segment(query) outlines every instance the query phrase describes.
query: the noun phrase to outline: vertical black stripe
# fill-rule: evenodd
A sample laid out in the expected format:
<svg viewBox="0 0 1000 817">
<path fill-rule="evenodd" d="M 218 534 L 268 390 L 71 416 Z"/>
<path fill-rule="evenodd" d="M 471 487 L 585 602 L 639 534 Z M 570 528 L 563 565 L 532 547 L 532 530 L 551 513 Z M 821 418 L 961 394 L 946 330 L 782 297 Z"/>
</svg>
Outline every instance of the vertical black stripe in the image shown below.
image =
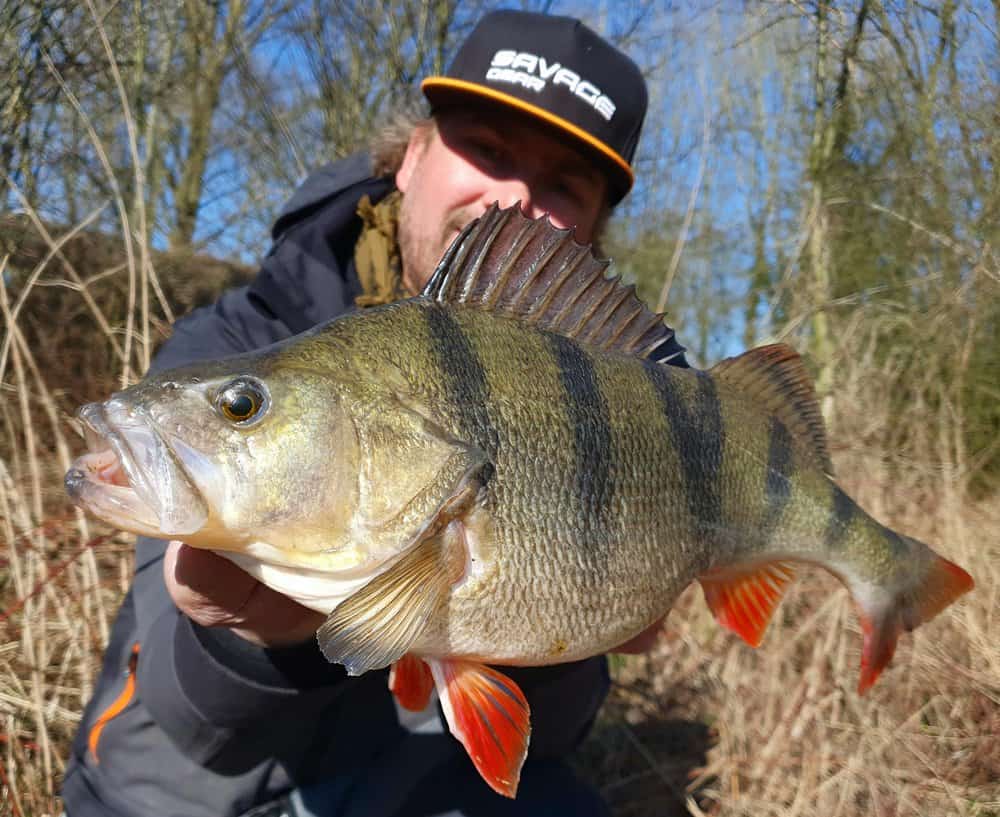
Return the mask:
<svg viewBox="0 0 1000 817">
<path fill-rule="evenodd" d="M 466 439 L 481 446 L 491 459 L 495 458 L 498 445 L 498 435 L 490 420 L 487 408 L 489 390 L 486 373 L 480 360 L 468 337 L 450 314 L 442 307 L 430 304 L 425 311 L 432 341 L 432 348 L 438 364 L 445 374 L 449 399 L 456 412 Z"/>
<path fill-rule="evenodd" d="M 566 393 L 568 412 L 575 436 L 576 488 L 582 512 L 593 528 L 600 529 L 613 491 L 611 480 L 612 452 L 611 432 L 607 404 L 600 391 L 592 360 L 574 341 L 560 335 L 552 334 L 550 338 L 561 381 Z"/>
<path fill-rule="evenodd" d="M 794 472 L 792 437 L 785 425 L 773 416 L 770 421 L 768 459 L 765 481 L 765 496 L 766 508 L 764 526 L 764 535 L 768 537 L 780 520 L 785 507 L 789 501 L 791 490 L 791 478 Z"/>
<path fill-rule="evenodd" d="M 856 511 L 856 504 L 835 484 L 831 483 L 832 494 L 831 499 L 831 510 L 824 536 L 824 543 L 828 549 L 835 549 L 842 546 L 842 541 L 850 527 Z"/>
<path fill-rule="evenodd" d="M 688 507 L 696 522 L 707 534 L 715 530 L 722 524 L 721 476 L 725 435 L 720 404 L 713 380 L 706 372 L 694 371 L 697 380 L 693 400 L 688 404 L 679 385 L 681 378 L 689 375 L 652 362 L 646 362 L 644 369 L 658 396 L 669 427 L 672 441 L 679 456 Z"/>
</svg>

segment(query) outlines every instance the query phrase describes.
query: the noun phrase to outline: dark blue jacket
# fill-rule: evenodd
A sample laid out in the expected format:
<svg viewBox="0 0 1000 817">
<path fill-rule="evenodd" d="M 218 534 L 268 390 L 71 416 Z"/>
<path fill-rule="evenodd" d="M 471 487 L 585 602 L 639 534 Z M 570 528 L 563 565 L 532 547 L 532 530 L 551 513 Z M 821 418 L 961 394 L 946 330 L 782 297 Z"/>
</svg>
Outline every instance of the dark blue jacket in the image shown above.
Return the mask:
<svg viewBox="0 0 1000 817">
<path fill-rule="evenodd" d="M 233 817 L 296 786 L 394 763 L 393 749 L 407 734 L 388 691 L 386 671 L 348 679 L 340 666 L 327 663 L 314 643 L 282 649 L 258 649 L 227 630 L 202 628 L 180 614 L 169 599 L 162 576 L 163 541 L 139 538 L 134 581 L 118 615 L 95 692 L 84 714 L 65 776 L 63 796 L 69 817 L 154 817 L 161 815 Z M 360 287 L 352 260 L 361 225 L 355 208 L 363 193 L 378 201 L 392 189 L 389 179 L 372 179 L 367 157 L 358 156 L 324 168 L 310 176 L 284 209 L 273 229 L 274 244 L 253 283 L 224 294 L 217 303 L 182 319 L 155 360 L 154 369 L 253 350 L 298 333 L 351 309 Z M 530 701 L 533 726 L 529 759 L 564 755 L 574 748 L 586 732 L 609 688 L 605 659 L 596 659 L 553 667 L 510 670 Z M 449 752 L 460 746 L 445 733 Z"/>
</svg>

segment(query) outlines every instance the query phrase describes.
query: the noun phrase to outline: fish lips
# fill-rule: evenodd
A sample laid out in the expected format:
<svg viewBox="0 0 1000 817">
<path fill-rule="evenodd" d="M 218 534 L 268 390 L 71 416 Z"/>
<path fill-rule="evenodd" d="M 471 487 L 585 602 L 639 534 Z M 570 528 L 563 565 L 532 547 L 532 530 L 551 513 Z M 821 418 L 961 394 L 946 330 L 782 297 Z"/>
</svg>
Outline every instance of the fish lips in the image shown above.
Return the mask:
<svg viewBox="0 0 1000 817">
<path fill-rule="evenodd" d="M 96 516 L 112 524 L 144 535 L 181 536 L 197 533 L 209 518 L 207 504 L 152 421 L 142 409 L 112 398 L 104 403 L 87 404 L 78 410 L 89 452 L 76 460 L 65 476 L 65 489 L 72 500 Z"/>
</svg>

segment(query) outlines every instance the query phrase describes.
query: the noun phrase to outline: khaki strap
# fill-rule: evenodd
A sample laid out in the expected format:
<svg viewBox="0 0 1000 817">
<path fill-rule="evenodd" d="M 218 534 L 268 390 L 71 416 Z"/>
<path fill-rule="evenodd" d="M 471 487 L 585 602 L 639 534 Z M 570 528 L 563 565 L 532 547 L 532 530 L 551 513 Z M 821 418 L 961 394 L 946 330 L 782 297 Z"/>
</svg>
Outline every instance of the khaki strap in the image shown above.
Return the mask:
<svg viewBox="0 0 1000 817">
<path fill-rule="evenodd" d="M 358 204 L 357 212 L 363 223 L 362 231 L 355 246 L 355 263 L 362 290 L 355 300 L 357 306 L 364 308 L 389 303 L 408 296 L 402 281 L 402 264 L 397 239 L 397 229 L 402 193 L 394 191 L 376 205 L 372 205 L 369 195 L 362 196 Z"/>
</svg>

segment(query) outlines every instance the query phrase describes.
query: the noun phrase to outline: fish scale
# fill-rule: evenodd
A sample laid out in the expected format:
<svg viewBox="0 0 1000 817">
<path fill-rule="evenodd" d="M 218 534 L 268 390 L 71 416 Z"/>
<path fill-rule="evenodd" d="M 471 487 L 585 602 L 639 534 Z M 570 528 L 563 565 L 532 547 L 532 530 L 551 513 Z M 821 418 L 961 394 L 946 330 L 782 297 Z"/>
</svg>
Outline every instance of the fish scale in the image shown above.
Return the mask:
<svg viewBox="0 0 1000 817">
<path fill-rule="evenodd" d="M 591 653 L 596 640 L 606 650 L 632 636 L 665 611 L 694 574 L 707 567 L 702 552 L 691 548 L 689 561 L 660 546 L 664 540 L 694 541 L 696 528 L 720 528 L 718 493 L 722 443 L 711 445 L 720 423 L 714 387 L 705 375 L 657 368 L 669 380 L 649 376 L 650 364 L 625 356 L 588 350 L 572 341 L 479 311 L 456 309 L 450 330 L 438 353 L 462 357 L 441 367 L 446 372 L 462 372 L 487 386 L 476 393 L 486 400 L 482 407 L 454 401 L 463 410 L 452 413 L 453 433 L 471 433 L 474 444 L 487 444 L 475 434 L 498 434 L 497 472 L 487 489 L 486 506 L 494 522 L 497 559 L 531 566 L 532 576 L 496 575 L 494 591 L 470 582 L 454 590 L 439 628 L 430 622 L 416 649 L 531 664 L 578 658 Z M 506 594 L 509 587 L 528 585 L 540 573 L 557 601 L 533 606 L 530 623 L 524 620 L 522 603 Z M 540 441 L 535 431 L 554 421 L 553 405 L 562 416 L 553 439 Z M 581 601 L 599 597 L 601 616 L 577 615 Z M 590 469 L 599 453 L 601 492 L 599 500 Z M 567 633 L 556 656 L 551 653 L 552 632 Z M 578 383 L 567 384 L 567 362 L 572 360 Z M 488 644 L 477 621 L 491 617 Z M 612 425 L 608 405 L 612 399 L 619 410 Z M 714 493 L 708 503 L 696 501 L 701 491 Z M 467 415 L 489 417 L 488 423 L 471 423 Z M 498 620 L 504 610 L 512 612 L 504 629 Z M 530 496 L 509 486 L 534 486 Z M 674 439 L 686 441 L 677 457 Z M 503 395 L 497 405 L 486 395 Z M 468 393 L 468 389 L 452 386 L 453 393 Z M 687 512 L 678 513 L 677 496 Z M 503 408 L 517 406 L 514 416 Z M 661 394 L 669 387 L 669 403 Z M 660 424 L 647 421 L 659 415 Z"/>
</svg>

